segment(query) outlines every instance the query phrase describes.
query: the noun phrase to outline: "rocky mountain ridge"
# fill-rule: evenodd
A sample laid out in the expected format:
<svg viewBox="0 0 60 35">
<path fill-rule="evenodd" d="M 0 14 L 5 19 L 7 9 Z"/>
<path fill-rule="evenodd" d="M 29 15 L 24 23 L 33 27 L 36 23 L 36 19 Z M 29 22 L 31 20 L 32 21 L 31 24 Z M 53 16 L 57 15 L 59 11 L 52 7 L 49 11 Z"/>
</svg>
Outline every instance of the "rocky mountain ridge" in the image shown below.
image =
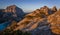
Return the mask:
<svg viewBox="0 0 60 35">
<path fill-rule="evenodd" d="M 60 23 L 58 22 L 59 20 L 60 15 L 59 17 L 60 13 L 60 10 L 56 10 L 58 9 L 54 6 L 52 9 L 47 7 L 48 6 L 45 6 L 41 8 L 36 10 L 31 13 L 26 15 L 24 19 L 19 22 L 15 25 L 16 27 L 17 28 L 12 29 L 15 31 L 16 30 L 29 31 L 33 34 L 31 35 L 38 35 L 36 34 L 41 35 L 41 34 L 44 35 L 51 35 L 52 33 L 50 32 L 53 32 L 55 34 L 60 34 L 60 27 L 59 29 L 60 25 L 59 27 Z M 57 17 L 56 18 L 56 16 L 57 16 Z M 18 26 L 16 26 L 16 25 L 17 25 Z M 56 27 L 56 25 L 57 25 L 57 26 Z"/>
<path fill-rule="evenodd" d="M 5 29 L 12 29 L 12 31 L 20 30 L 26 32 L 24 31 L 28 31 L 32 33 L 32 35 L 52 35 L 52 33 L 57 35 L 58 33 L 60 35 L 60 22 L 59 24 L 60 18 L 60 8 L 58 11 L 55 5 L 53 8 L 48 8 L 47 6 L 43 6 L 45 7 L 41 7 L 40 9 L 37 9 L 31 13 L 25 15 L 23 19 L 19 22 L 18 23 L 14 22 L 9 26 Z"/>
</svg>

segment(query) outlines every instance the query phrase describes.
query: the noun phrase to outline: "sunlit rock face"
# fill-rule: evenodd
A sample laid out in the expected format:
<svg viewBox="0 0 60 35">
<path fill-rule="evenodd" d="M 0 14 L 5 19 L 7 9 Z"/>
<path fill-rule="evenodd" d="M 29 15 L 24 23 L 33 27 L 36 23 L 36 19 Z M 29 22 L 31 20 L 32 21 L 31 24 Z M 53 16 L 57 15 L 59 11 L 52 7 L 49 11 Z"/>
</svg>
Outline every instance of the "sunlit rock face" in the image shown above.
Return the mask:
<svg viewBox="0 0 60 35">
<path fill-rule="evenodd" d="M 48 17 L 48 21 L 51 25 L 51 29 L 53 33 L 60 34 L 60 10 L 58 11 L 53 14 L 49 16 Z"/>
<path fill-rule="evenodd" d="M 8 6 L 5 10 L 5 12 L 17 12 L 15 10 L 16 6 L 14 5 L 10 6 Z"/>
<path fill-rule="evenodd" d="M 45 7 L 40 8 L 41 12 L 43 12 L 47 15 L 48 15 L 49 9 L 47 6 L 43 6 Z"/>
<path fill-rule="evenodd" d="M 15 5 L 10 5 L 12 6 L 8 6 L 5 10 L 5 12 L 9 12 L 13 13 L 13 16 L 18 17 L 16 16 L 21 17 L 25 14 L 24 13 L 23 10 Z"/>
</svg>

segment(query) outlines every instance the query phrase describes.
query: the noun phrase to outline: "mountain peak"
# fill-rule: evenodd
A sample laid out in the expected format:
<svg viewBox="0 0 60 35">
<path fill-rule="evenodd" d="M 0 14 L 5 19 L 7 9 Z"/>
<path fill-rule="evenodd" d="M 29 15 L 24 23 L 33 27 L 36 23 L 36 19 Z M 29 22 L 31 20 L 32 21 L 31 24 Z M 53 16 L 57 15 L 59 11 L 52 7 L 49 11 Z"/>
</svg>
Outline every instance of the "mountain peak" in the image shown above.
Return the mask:
<svg viewBox="0 0 60 35">
<path fill-rule="evenodd" d="M 49 8 L 46 6 L 44 6 L 44 8 Z"/>
<path fill-rule="evenodd" d="M 57 11 L 57 9 L 55 5 L 52 9 L 53 11 Z"/>
<path fill-rule="evenodd" d="M 10 17 L 12 16 L 13 19 L 11 20 L 16 20 L 17 21 L 21 20 L 24 15 L 25 14 L 23 10 L 15 5 L 9 5 L 11 6 L 7 6 L 6 9 L 4 9 L 0 10 L 1 11 L 5 12 L 4 13 L 4 17 L 6 17 L 8 14 L 8 17 Z M 11 16 L 9 16 L 9 15 L 10 15 Z"/>
<path fill-rule="evenodd" d="M 11 6 L 7 6 L 10 7 L 18 7 L 15 5 L 9 5 Z"/>
<path fill-rule="evenodd" d="M 5 9 L 5 12 L 14 12 L 12 13 L 16 12 L 21 11 L 23 10 L 15 5 L 11 5 L 9 6 Z"/>
</svg>

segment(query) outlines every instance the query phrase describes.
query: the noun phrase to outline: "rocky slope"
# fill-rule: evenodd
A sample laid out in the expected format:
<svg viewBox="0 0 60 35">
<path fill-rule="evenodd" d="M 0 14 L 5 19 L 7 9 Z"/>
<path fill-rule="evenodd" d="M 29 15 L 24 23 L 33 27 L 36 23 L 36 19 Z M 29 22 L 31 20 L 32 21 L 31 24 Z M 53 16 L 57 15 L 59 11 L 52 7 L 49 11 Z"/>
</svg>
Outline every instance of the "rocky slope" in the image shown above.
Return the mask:
<svg viewBox="0 0 60 35">
<path fill-rule="evenodd" d="M 6 28 L 7 29 L 12 29 L 12 31 L 20 30 L 25 32 L 26 31 L 32 32 L 30 33 L 33 35 L 58 35 L 59 34 L 60 35 L 60 21 L 59 23 L 60 19 L 60 8 L 58 11 L 55 5 L 53 8 L 48 8 L 47 6 L 43 6 L 45 7 L 41 7 L 40 9 L 37 9 L 31 13 L 25 15 L 24 17 L 25 18 L 20 21 L 21 22 L 16 23 L 14 20 L 11 25 Z M 8 8 L 9 8 L 9 7 L 8 6 Z M 10 12 L 11 12 L 11 11 L 10 10 Z M 13 11 L 13 13 L 14 13 L 14 12 Z"/>
<path fill-rule="evenodd" d="M 53 14 L 49 16 L 48 17 L 48 21 L 51 25 L 50 29 L 51 29 L 53 33 L 60 34 L 60 8 L 58 11 Z"/>
<path fill-rule="evenodd" d="M 57 10 L 56 6 L 52 7 L 54 8 L 49 8 L 46 6 L 42 7 L 41 8 L 36 10 L 31 13 L 26 15 L 24 19 L 19 22 L 15 25 L 16 27 L 15 28 L 13 27 L 14 28 L 13 31 L 17 30 L 21 30 L 25 32 L 26 31 L 28 31 L 32 33 L 32 35 L 54 35 L 52 33 L 56 34 L 60 34 L 60 22 L 59 24 L 60 16 L 60 10 Z"/>
</svg>

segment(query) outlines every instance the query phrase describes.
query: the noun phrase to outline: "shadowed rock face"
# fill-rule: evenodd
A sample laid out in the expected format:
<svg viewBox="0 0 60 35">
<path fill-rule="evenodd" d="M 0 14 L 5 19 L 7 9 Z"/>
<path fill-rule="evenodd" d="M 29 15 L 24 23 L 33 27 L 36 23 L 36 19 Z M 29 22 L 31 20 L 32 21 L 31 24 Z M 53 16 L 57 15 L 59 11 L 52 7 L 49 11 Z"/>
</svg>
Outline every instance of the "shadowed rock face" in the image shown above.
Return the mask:
<svg viewBox="0 0 60 35">
<path fill-rule="evenodd" d="M 5 9 L 0 9 L 0 13 L 1 12 L 5 11 Z"/>
<path fill-rule="evenodd" d="M 53 12 L 56 12 L 57 10 L 56 6 L 55 6 L 52 8 Z"/>
</svg>

